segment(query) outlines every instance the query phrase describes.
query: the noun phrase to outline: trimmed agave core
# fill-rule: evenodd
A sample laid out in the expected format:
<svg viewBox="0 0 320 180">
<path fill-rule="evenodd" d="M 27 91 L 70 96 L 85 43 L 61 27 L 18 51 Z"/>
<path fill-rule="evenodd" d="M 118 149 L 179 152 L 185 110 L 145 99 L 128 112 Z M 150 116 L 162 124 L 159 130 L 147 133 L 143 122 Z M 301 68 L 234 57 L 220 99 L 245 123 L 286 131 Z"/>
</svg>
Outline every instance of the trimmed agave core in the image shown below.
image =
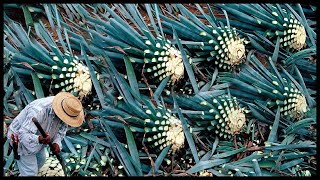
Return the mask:
<svg viewBox="0 0 320 180">
<path fill-rule="evenodd" d="M 146 63 L 146 67 L 145 71 L 151 79 L 155 79 L 156 83 L 160 82 L 167 77 L 171 76 L 168 83 L 172 85 L 176 83 L 183 78 L 184 74 L 184 66 L 182 57 L 180 51 L 176 47 L 172 45 L 170 41 L 160 37 L 157 37 L 157 41 L 154 45 L 150 40 L 144 42 L 151 48 L 144 50 L 145 57 L 144 62 Z M 191 58 L 189 58 L 189 63 L 191 63 Z"/>
<path fill-rule="evenodd" d="M 236 32 L 236 28 L 232 28 L 232 29 L 227 26 L 223 27 L 219 27 L 215 29 L 212 31 L 216 39 L 213 39 L 209 40 L 209 44 L 213 44 L 214 46 L 214 51 L 211 51 L 210 54 L 213 58 L 215 64 L 220 68 L 226 70 L 232 69 L 235 66 L 239 65 L 244 61 L 245 53 L 245 47 L 244 42 L 245 40 L 240 38 L 237 34 Z M 207 59 L 211 61 L 211 58 Z"/>
<path fill-rule="evenodd" d="M 38 176 L 44 176 L 42 177 L 49 176 L 65 176 L 64 172 L 60 163 L 59 164 L 59 160 L 54 156 L 52 156 L 48 157 L 48 154 L 46 160 L 44 164 L 40 169 L 38 172 Z"/>
<path fill-rule="evenodd" d="M 285 23 L 282 25 L 287 28 L 282 32 L 283 36 L 280 36 L 280 43 L 282 47 L 287 47 L 298 51 L 303 48 L 306 44 L 306 32 L 304 26 L 297 20 L 292 18 L 289 20 L 286 18 L 284 18 Z"/>
<path fill-rule="evenodd" d="M 171 149 L 169 150 L 172 154 L 178 151 L 185 146 L 184 145 L 185 138 L 182 126 L 181 121 L 173 115 L 171 114 L 171 110 L 164 111 L 163 112 L 161 107 L 160 106 L 160 111 L 156 112 L 155 117 L 149 119 L 145 119 L 145 131 L 146 135 L 145 141 L 153 148 L 157 150 L 155 151 L 160 151 L 169 145 L 171 145 Z M 151 115 L 151 111 L 147 109 L 146 113 Z"/>
<path fill-rule="evenodd" d="M 69 92 L 79 97 L 80 101 L 81 100 L 85 97 L 91 94 L 92 88 L 92 83 L 88 67 L 82 64 L 79 60 L 77 56 L 73 59 L 70 54 L 66 53 L 64 58 L 65 59 L 61 60 L 56 56 L 54 56 L 53 59 L 54 61 L 59 62 L 58 65 L 52 66 L 52 70 L 53 72 L 52 76 L 53 80 L 53 88 L 57 89 L 61 89 L 63 91 Z M 97 75 L 97 78 L 99 78 L 99 75 Z"/>
<path fill-rule="evenodd" d="M 291 87 L 286 86 L 285 88 L 284 86 L 284 92 L 283 94 L 285 98 L 283 102 L 281 103 L 278 99 L 275 103 L 280 104 L 280 112 L 285 116 L 289 116 L 295 119 L 300 119 L 303 115 L 305 113 L 308 111 L 308 105 L 305 97 L 297 88 L 293 88 L 293 85 L 291 85 Z M 282 79 L 285 81 L 283 82 L 287 82 L 286 79 Z"/>
<path fill-rule="evenodd" d="M 241 108 L 238 102 L 236 97 L 229 97 L 228 95 L 224 95 L 213 99 L 213 104 L 209 104 L 205 101 L 200 104 L 205 105 L 212 108 L 208 111 L 213 117 L 214 119 L 210 121 L 211 127 L 210 125 L 208 126 L 204 124 L 203 125 L 207 126 L 208 130 L 210 130 L 214 132 L 217 136 L 227 139 L 231 139 L 234 135 L 239 134 L 241 130 L 245 124 L 246 120 L 245 113 L 248 111 L 244 108 Z"/>
</svg>

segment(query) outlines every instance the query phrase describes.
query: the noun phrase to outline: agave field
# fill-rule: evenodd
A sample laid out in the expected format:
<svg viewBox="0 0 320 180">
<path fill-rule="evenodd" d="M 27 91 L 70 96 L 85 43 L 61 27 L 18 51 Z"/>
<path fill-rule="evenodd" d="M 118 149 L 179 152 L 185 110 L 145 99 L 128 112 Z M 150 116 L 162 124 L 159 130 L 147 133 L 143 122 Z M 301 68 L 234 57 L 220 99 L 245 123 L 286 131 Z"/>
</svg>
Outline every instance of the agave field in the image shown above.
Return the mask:
<svg viewBox="0 0 320 180">
<path fill-rule="evenodd" d="M 4 4 L 3 43 L 3 176 L 18 176 L 19 172 L 6 132 L 12 121 L 25 106 L 36 99 L 54 95 L 61 91 L 71 92 L 81 100 L 85 113 L 85 122 L 79 128 L 69 128 L 62 142 L 63 148 L 60 154 L 66 165 L 65 172 L 57 159 L 48 148 L 47 161 L 39 172 L 39 176 L 246 176 L 316 176 L 316 106 L 316 15 L 317 6 L 310 4 L 253 4 Z"/>
</svg>

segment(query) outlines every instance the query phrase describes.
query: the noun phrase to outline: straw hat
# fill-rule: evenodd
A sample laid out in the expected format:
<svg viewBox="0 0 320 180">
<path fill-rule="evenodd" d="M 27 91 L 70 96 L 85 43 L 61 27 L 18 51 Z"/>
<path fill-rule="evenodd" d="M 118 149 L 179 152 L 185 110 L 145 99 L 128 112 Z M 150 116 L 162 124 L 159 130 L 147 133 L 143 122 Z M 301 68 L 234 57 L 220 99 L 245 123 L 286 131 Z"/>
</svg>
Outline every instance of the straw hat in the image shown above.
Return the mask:
<svg viewBox="0 0 320 180">
<path fill-rule="evenodd" d="M 83 123 L 84 115 L 84 114 L 81 102 L 74 96 L 70 93 L 66 92 L 60 92 L 54 97 L 52 105 L 54 111 L 57 116 L 64 122 L 69 125 L 73 127 L 78 127 Z"/>
</svg>

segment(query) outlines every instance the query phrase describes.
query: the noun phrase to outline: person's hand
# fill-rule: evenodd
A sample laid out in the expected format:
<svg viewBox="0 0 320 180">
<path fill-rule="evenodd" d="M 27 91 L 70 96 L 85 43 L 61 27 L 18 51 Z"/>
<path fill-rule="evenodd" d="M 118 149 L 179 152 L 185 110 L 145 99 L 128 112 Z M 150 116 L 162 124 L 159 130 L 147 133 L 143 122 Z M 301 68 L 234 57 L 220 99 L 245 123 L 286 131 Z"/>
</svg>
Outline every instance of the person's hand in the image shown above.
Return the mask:
<svg viewBox="0 0 320 180">
<path fill-rule="evenodd" d="M 56 156 L 57 155 L 60 153 L 60 148 L 58 144 L 56 143 L 54 143 L 53 146 L 53 152 Z"/>
<path fill-rule="evenodd" d="M 50 142 L 50 137 L 48 133 L 46 133 L 46 138 L 44 138 L 41 134 L 39 137 L 39 143 L 42 144 L 49 144 Z"/>
</svg>

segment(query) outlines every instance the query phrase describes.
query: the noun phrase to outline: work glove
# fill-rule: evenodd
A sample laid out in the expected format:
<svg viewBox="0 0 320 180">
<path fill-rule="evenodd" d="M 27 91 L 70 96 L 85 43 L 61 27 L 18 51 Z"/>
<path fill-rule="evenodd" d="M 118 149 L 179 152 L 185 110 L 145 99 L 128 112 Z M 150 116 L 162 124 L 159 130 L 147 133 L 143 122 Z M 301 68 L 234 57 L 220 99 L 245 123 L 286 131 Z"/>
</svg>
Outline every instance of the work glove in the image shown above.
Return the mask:
<svg viewBox="0 0 320 180">
<path fill-rule="evenodd" d="M 45 134 L 47 135 L 45 139 L 41 134 L 39 137 L 39 143 L 42 144 L 49 144 L 50 142 L 50 137 L 48 133 Z"/>
<path fill-rule="evenodd" d="M 60 153 L 60 148 L 58 144 L 56 143 L 54 143 L 53 146 L 53 152 L 56 156 L 57 155 Z"/>
</svg>

